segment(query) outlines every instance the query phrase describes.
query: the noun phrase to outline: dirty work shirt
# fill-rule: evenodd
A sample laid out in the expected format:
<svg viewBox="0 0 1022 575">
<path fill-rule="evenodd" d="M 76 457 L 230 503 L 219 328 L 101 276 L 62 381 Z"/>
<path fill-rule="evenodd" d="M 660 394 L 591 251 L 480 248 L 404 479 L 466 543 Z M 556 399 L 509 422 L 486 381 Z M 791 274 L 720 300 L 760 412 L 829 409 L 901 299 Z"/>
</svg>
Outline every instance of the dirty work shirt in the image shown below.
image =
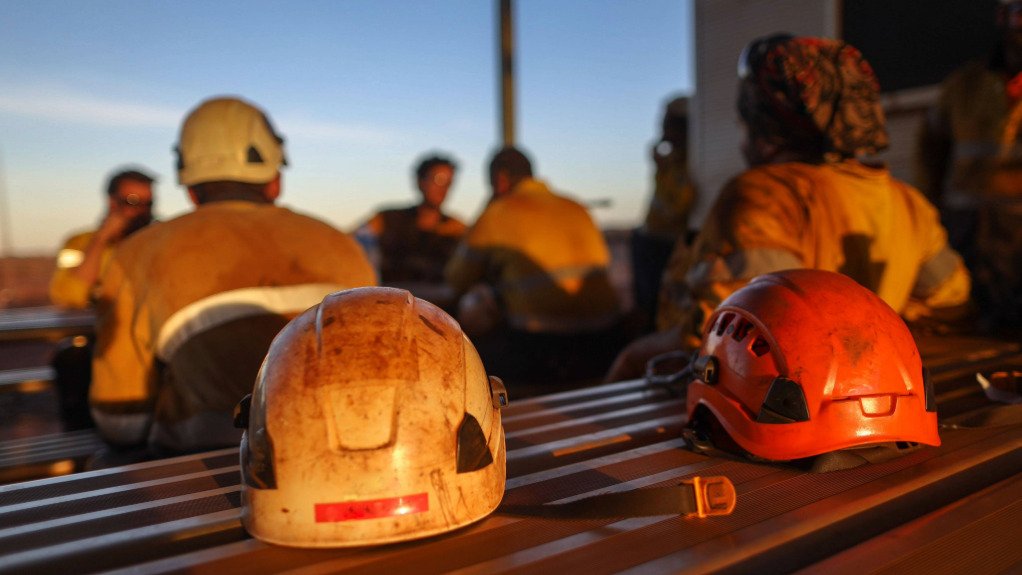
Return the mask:
<svg viewBox="0 0 1022 575">
<path fill-rule="evenodd" d="M 380 282 L 424 282 L 440 284 L 444 282 L 443 271 L 445 266 L 466 229 L 465 223 L 443 213 L 436 227 L 429 230 L 420 229 L 417 224 L 418 206 L 410 206 L 405 208 L 388 209 L 379 212 L 358 230 L 357 234 L 374 234 L 380 251 Z"/>
<path fill-rule="evenodd" d="M 603 236 L 584 207 L 576 202 L 552 193 L 543 182 L 526 178 L 507 195 L 492 201 L 466 235 L 445 270 L 445 277 L 456 292 L 463 293 L 477 283 L 485 283 L 494 287 L 503 305 L 505 318 L 511 327 L 522 331 L 566 334 L 601 330 L 610 326 L 618 319 L 619 303 L 608 273 L 609 251 Z"/>
<path fill-rule="evenodd" d="M 971 281 L 958 254 L 949 247 L 935 208 L 914 188 L 893 178 L 887 169 L 850 160 L 831 164 L 783 163 L 752 168 L 729 182 L 717 199 L 691 252 L 676 250 L 664 278 L 657 327 L 662 330 L 681 325 L 688 336 L 701 333 L 702 324 L 719 302 L 757 275 L 792 268 L 814 268 L 844 273 L 879 295 L 887 304 L 910 320 L 926 314 L 927 309 L 958 305 L 967 301 Z"/>
<path fill-rule="evenodd" d="M 67 239 L 58 253 L 56 260 L 56 267 L 49 288 L 50 299 L 56 305 L 70 308 L 83 309 L 90 306 L 93 286 L 86 284 L 73 273 L 76 268 L 80 266 L 84 258 L 85 251 L 95 232 L 89 231 L 76 234 Z M 107 247 L 102 256 L 101 269 L 105 269 L 113 249 Z"/>
<path fill-rule="evenodd" d="M 115 251 L 100 286 L 98 303 L 99 317 L 90 401 L 97 425 L 104 438 L 114 444 L 135 445 L 148 441 L 151 447 L 182 451 L 236 444 L 240 434 L 231 427 L 230 414 L 235 404 L 252 389 L 255 374 L 272 338 L 289 318 L 319 302 L 327 292 L 374 284 L 374 272 L 354 239 L 318 220 L 272 205 L 238 201 L 206 203 L 191 213 L 140 231 L 123 241 Z"/>
</svg>

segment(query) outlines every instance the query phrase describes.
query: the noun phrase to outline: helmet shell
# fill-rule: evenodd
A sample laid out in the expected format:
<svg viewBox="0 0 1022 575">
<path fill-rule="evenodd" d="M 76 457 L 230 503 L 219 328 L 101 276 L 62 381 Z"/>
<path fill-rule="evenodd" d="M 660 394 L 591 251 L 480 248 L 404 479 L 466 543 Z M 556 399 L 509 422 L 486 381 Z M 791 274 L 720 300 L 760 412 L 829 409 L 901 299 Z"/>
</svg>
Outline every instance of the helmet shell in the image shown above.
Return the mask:
<svg viewBox="0 0 1022 575">
<path fill-rule="evenodd" d="M 186 186 L 215 181 L 231 181 L 260 184 L 272 181 L 282 165 L 286 164 L 282 139 L 275 131 L 265 113 L 253 105 L 239 98 L 225 97 L 206 100 L 191 111 L 183 123 L 177 147 L 179 183 Z"/>
<path fill-rule="evenodd" d="M 402 290 L 376 287 L 338 291 L 292 321 L 273 342 L 255 383 L 246 434 L 242 442 L 242 522 L 253 536 L 272 543 L 303 547 L 346 547 L 402 541 L 450 531 L 485 517 L 500 504 L 505 484 L 505 444 L 499 409 L 479 356 L 456 322 L 439 308 Z"/>
<path fill-rule="evenodd" d="M 757 277 L 722 302 L 707 323 L 696 362 L 696 376 L 687 389 L 687 411 L 691 423 L 700 407 L 708 409 L 737 444 L 753 455 L 772 460 L 790 460 L 818 455 L 831 451 L 891 441 L 906 441 L 940 445 L 935 408 L 924 377 L 919 353 L 909 329 L 895 311 L 872 292 L 840 273 L 809 269 L 778 272 Z M 709 363 L 712 369 L 699 369 Z"/>
</svg>

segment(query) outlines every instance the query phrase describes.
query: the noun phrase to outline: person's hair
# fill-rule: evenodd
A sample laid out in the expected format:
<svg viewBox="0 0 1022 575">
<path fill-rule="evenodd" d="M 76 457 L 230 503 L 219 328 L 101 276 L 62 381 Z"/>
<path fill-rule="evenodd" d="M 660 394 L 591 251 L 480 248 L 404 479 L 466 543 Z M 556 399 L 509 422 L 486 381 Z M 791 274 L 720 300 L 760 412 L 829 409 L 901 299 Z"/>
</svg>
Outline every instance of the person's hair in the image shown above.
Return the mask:
<svg viewBox="0 0 1022 575">
<path fill-rule="evenodd" d="M 526 155 L 517 148 L 508 146 L 502 148 L 495 153 L 489 164 L 489 177 L 492 182 L 496 173 L 500 171 L 506 172 L 512 182 L 516 182 L 522 179 L 533 177 L 533 172 L 532 163 Z"/>
<path fill-rule="evenodd" d="M 438 154 L 434 154 L 422 159 L 417 165 L 414 171 L 417 180 L 421 180 L 427 176 L 430 170 L 438 166 L 448 166 L 453 170 L 457 170 L 457 164 L 453 159 Z"/>
<path fill-rule="evenodd" d="M 131 170 L 123 170 L 116 173 L 109 178 L 106 189 L 106 193 L 108 197 L 114 197 L 122 182 L 127 181 L 133 181 L 150 185 L 157 180 L 153 177 L 138 170 L 133 169 Z"/>
<path fill-rule="evenodd" d="M 264 203 L 268 202 L 264 194 L 267 183 L 251 183 L 232 181 L 215 181 L 196 184 L 188 188 L 194 192 L 198 204 L 203 204 L 217 201 L 236 200 Z"/>
</svg>

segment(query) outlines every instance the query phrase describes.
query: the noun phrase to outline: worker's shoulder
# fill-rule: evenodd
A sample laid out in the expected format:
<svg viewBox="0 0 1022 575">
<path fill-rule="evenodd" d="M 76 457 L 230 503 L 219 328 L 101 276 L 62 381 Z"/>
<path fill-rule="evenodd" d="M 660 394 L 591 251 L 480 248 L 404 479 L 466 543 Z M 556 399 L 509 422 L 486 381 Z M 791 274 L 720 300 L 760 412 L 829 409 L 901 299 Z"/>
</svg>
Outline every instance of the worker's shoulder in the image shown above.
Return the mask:
<svg viewBox="0 0 1022 575">
<path fill-rule="evenodd" d="M 80 230 L 72 232 L 66 236 L 62 243 L 61 249 L 84 250 L 95 233 L 95 229 L 89 229 L 87 230 Z"/>
</svg>

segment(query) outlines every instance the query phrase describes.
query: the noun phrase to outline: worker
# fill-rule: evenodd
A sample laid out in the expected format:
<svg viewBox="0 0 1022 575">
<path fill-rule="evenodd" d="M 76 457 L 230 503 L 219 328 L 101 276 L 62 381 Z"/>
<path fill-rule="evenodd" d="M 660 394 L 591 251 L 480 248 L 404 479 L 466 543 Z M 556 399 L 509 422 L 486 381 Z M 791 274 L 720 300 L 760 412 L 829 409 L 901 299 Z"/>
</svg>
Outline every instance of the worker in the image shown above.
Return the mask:
<svg viewBox="0 0 1022 575">
<path fill-rule="evenodd" d="M 740 55 L 738 109 L 745 137 L 742 147 L 749 168 L 727 183 L 715 202 L 690 252 L 675 252 L 664 279 L 656 333 L 631 343 L 615 361 L 607 380 L 623 379 L 640 375 L 648 359 L 666 350 L 698 347 L 705 320 L 723 299 L 757 275 L 793 268 L 813 268 L 843 273 L 874 292 L 909 321 L 960 312 L 968 301 L 971 280 L 959 255 L 949 246 L 936 209 L 918 190 L 892 176 L 885 166 L 869 162 L 868 156 L 885 148 L 888 141 L 876 77 L 859 50 L 841 41 L 779 34 L 752 41 Z"/>
</svg>

